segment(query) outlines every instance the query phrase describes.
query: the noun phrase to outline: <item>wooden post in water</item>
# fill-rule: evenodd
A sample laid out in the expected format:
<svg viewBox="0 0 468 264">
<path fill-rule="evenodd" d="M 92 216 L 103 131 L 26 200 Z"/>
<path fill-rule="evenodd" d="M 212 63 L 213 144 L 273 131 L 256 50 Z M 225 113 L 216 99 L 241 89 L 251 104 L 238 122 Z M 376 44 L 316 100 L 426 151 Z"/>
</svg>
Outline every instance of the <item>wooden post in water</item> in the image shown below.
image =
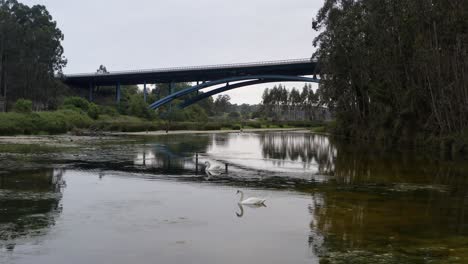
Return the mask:
<svg viewBox="0 0 468 264">
<path fill-rule="evenodd" d="M 226 162 L 225 167 L 225 173 L 228 174 L 228 165 Z"/>
<path fill-rule="evenodd" d="M 195 160 L 196 166 L 196 174 L 198 174 L 199 166 L 198 152 L 197 154 L 196 152 L 196 158 L 195 156 L 196 162 Z"/>
</svg>

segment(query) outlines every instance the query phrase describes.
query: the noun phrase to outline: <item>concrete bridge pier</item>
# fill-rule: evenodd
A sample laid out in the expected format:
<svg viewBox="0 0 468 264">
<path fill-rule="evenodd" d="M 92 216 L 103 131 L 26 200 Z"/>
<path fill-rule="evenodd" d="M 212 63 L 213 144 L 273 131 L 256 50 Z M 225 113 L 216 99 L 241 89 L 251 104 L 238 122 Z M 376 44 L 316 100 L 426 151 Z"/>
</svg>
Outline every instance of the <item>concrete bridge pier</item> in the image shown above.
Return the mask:
<svg viewBox="0 0 468 264">
<path fill-rule="evenodd" d="M 169 94 L 173 94 L 174 92 L 174 83 L 172 80 L 169 84 Z M 170 111 L 172 114 L 172 103 L 170 103 Z"/>
<path fill-rule="evenodd" d="M 92 102 L 93 102 L 94 98 L 94 87 L 95 89 L 93 82 L 90 82 L 89 85 L 89 101 Z"/>
<path fill-rule="evenodd" d="M 147 102 L 147 96 L 148 98 L 147 89 L 147 84 L 145 80 L 144 85 L 143 91 L 144 97 L 144 102 Z"/>
<path fill-rule="evenodd" d="M 119 81 L 116 86 L 116 103 L 119 104 L 121 100 L 121 85 Z"/>
</svg>

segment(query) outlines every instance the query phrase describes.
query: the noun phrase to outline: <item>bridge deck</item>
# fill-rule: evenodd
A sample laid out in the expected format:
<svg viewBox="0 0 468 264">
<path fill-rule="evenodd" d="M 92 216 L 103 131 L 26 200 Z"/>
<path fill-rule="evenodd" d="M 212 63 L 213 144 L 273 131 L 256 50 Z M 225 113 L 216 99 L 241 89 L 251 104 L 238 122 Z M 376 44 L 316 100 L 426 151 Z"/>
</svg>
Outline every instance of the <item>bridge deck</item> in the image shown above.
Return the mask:
<svg viewBox="0 0 468 264">
<path fill-rule="evenodd" d="M 309 59 L 291 60 L 275 61 L 252 63 L 234 64 L 188 67 L 181 67 L 143 70 L 127 71 L 112 72 L 104 74 L 93 73 L 81 74 L 72 74 L 64 76 L 64 82 L 71 85 L 83 86 L 87 86 L 91 83 L 94 85 L 114 85 L 118 83 L 125 85 L 148 83 L 192 82 L 216 80 L 223 79 L 235 76 L 264 75 L 269 75 L 273 74 L 278 75 L 300 76 L 311 75 L 318 73 L 316 62 Z"/>
</svg>

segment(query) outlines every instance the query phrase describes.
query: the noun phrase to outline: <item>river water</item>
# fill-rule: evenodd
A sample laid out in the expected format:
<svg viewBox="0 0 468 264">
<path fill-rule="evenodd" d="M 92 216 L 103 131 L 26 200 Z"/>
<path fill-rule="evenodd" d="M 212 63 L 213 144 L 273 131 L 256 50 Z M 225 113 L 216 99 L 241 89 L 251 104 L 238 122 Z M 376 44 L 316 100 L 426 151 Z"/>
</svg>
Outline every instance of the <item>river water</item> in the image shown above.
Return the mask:
<svg viewBox="0 0 468 264">
<path fill-rule="evenodd" d="M 439 159 L 409 152 L 395 153 L 382 152 L 376 147 L 364 147 L 352 142 L 342 142 L 306 132 L 266 132 L 259 133 L 201 134 L 103 138 L 99 139 L 63 137 L 34 144 L 0 144 L 0 263 L 233 263 L 468 263 L 468 162 Z M 267 198 L 266 206 L 255 207 L 239 206 L 238 189 L 246 195 Z M 205 172 L 205 162 L 219 169 Z"/>
</svg>

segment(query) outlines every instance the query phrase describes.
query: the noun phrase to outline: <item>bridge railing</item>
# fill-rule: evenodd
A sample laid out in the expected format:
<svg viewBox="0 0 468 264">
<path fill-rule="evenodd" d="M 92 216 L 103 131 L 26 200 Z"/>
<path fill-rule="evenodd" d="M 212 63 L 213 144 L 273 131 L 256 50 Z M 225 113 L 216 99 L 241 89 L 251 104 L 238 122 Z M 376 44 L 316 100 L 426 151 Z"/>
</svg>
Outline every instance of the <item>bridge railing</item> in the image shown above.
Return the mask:
<svg viewBox="0 0 468 264">
<path fill-rule="evenodd" d="M 134 70 L 122 71 L 115 71 L 107 73 L 89 73 L 67 74 L 63 75 L 66 77 L 84 77 L 92 75 L 98 75 L 96 76 L 105 75 L 119 75 L 124 74 L 147 73 L 159 73 L 179 71 L 201 70 L 220 69 L 232 68 L 253 67 L 260 66 L 281 65 L 285 65 L 295 63 L 301 63 L 314 62 L 316 61 L 309 58 L 304 58 L 302 59 L 296 59 L 284 60 L 270 61 L 254 62 L 246 63 L 224 64 L 197 66 L 170 67 L 165 68 L 147 69 Z"/>
</svg>

